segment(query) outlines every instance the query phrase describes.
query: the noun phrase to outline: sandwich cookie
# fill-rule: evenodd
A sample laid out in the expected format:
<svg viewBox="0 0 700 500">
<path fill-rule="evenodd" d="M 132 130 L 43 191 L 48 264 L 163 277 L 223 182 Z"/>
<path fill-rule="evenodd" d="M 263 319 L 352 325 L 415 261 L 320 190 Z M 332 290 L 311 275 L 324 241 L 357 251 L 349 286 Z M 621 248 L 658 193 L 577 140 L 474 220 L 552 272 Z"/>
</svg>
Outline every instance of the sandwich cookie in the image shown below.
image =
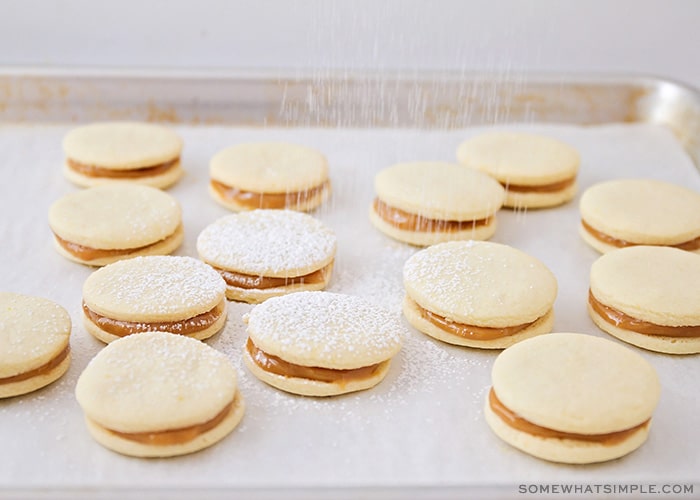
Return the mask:
<svg viewBox="0 0 700 500">
<path fill-rule="evenodd" d="M 48 385 L 60 378 L 68 369 L 71 359 L 69 341 L 71 330 L 71 320 L 69 314 L 59 305 L 46 299 L 7 292 L 0 292 L 0 399 L 28 393 Z"/>
<path fill-rule="evenodd" d="M 387 374 L 391 359 L 399 352 L 404 332 L 398 317 L 362 298 L 326 292 L 300 292 L 270 299 L 257 306 L 246 317 L 248 338 L 243 357 L 245 364 L 256 377 L 274 387 L 291 393 L 308 396 L 332 396 L 367 389 L 379 383 Z"/>
<path fill-rule="evenodd" d="M 153 124 L 133 122 L 105 122 L 86 125 L 73 129 L 64 137 L 63 148 L 65 153 L 64 174 L 68 180 L 82 187 L 88 187 L 122 181 L 143 184 L 159 188 L 166 188 L 178 181 L 183 174 L 180 162 L 182 140 L 175 132 L 165 127 Z"/>
<path fill-rule="evenodd" d="M 204 229 L 197 239 L 197 249 L 201 259 L 218 271 L 226 282 L 226 295 L 228 299 L 252 303 L 259 303 L 271 297 L 302 290 L 320 290 L 326 287 L 331 277 L 336 247 L 336 238 L 334 232 L 317 219 L 305 214 L 288 210 L 255 210 L 223 217 Z"/>
<path fill-rule="evenodd" d="M 210 195 L 219 203 L 231 210 L 238 211 L 257 209 L 289 209 L 301 211 L 311 211 L 327 199 L 330 193 L 330 182 L 328 176 L 328 162 L 322 154 L 313 149 L 293 144 L 281 143 L 254 143 L 235 145 L 217 153 L 210 162 Z"/>
<path fill-rule="evenodd" d="M 183 335 L 201 340 L 210 337 L 223 328 L 227 314 L 227 305 L 225 295 L 226 285 L 222 277 L 209 266 L 200 261 L 190 257 L 162 256 L 146 256 L 119 261 L 101 268 L 90 275 L 83 285 L 83 318 L 85 327 L 93 336 L 107 343 L 129 335 L 151 331 L 160 331 Z"/>
<path fill-rule="evenodd" d="M 382 232 L 397 240 L 419 246 L 426 246 L 450 240 L 482 240 L 490 238 L 496 230 L 496 212 L 501 208 L 504 198 L 504 190 L 498 183 L 483 173 L 454 164 L 435 162 L 398 163 L 381 171 L 374 177 L 376 196 L 369 213 L 372 224 Z"/>
<path fill-rule="evenodd" d="M 685 354 L 700 353 L 700 256 L 676 248 L 647 246 L 636 246 L 610 252 L 599 258 L 591 267 L 588 309 L 590 316 L 600 329 L 626 342 L 645 349 L 671 354 Z"/>
<path fill-rule="evenodd" d="M 92 359 L 79 378 L 76 387 L 76 397 L 85 414 L 86 425 L 94 439 L 107 448 L 122 454 L 140 457 L 167 457 L 191 453 L 210 446 L 224 438 L 239 424 L 244 412 L 244 401 L 237 387 L 237 372 L 225 355 L 204 344 L 193 339 L 161 332 L 147 332 L 119 339 L 102 350 Z"/>
<path fill-rule="evenodd" d="M 583 194 L 580 201 L 581 223 L 579 229 L 581 237 L 593 248 L 603 253 L 620 248 L 636 245 L 656 245 L 669 246 L 700 253 L 700 194 L 680 186 L 652 179 L 621 179 L 599 183 L 587 189 Z"/>
<path fill-rule="evenodd" d="M 415 254 L 405 262 L 403 273 L 406 294 L 403 305 L 403 312 L 407 319 L 417 330 L 444 342 L 457 345 L 489 349 L 502 349 L 530 337 L 550 332 L 554 321 L 553 306 L 557 293 L 557 281 L 546 266 L 538 260 L 516 249 L 503 244 L 470 241 L 466 242 L 447 242 L 430 247 Z"/>
<path fill-rule="evenodd" d="M 102 266 L 122 259 L 144 255 L 163 255 L 171 253 L 181 245 L 184 237 L 179 204 L 173 197 L 155 188 L 127 183 L 117 183 L 91 188 L 67 195 L 55 202 L 49 209 L 49 224 L 54 235 L 55 246 L 60 254 L 78 263 L 95 266 Z"/>
<path fill-rule="evenodd" d="M 653 412 L 659 399 L 660 385 L 654 368 L 638 354 L 614 342 L 592 336 L 573 333 L 556 333 L 526 340 L 507 349 L 497 357 L 492 370 L 492 386 L 487 396 L 484 411 L 486 421 L 495 434 L 511 446 L 539 458 L 559 463 L 580 464 L 608 461 L 624 456 L 641 446 L 647 438 Z"/>
<path fill-rule="evenodd" d="M 571 200 L 576 195 L 577 185 L 576 178 L 580 162 L 579 153 L 569 145 L 548 137 L 526 133 L 497 131 L 481 134 L 464 142 L 458 147 L 457 154 L 458 161 L 464 165 L 482 170 L 496 179 L 506 188 L 506 198 L 503 206 L 514 208 L 542 208 L 556 206 Z"/>
</svg>

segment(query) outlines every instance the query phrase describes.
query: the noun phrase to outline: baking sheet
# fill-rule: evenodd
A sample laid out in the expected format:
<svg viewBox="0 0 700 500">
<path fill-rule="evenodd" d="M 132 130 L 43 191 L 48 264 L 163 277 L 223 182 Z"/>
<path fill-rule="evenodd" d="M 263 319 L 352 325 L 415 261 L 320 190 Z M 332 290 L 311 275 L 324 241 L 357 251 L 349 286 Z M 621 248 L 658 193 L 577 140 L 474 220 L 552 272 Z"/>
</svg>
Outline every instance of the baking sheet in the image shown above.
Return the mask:
<svg viewBox="0 0 700 500">
<path fill-rule="evenodd" d="M 442 493 L 487 492 L 516 497 L 518 484 L 538 482 L 633 483 L 700 483 L 697 460 L 700 443 L 700 403 L 696 386 L 700 376 L 699 356 L 675 357 L 637 350 L 658 369 L 663 390 L 647 444 L 623 459 L 599 465 L 570 466 L 547 463 L 514 450 L 495 437 L 484 422 L 481 409 L 490 381 L 490 369 L 497 353 L 450 346 L 428 338 L 406 325 L 408 337 L 387 378 L 373 390 L 329 399 L 302 398 L 277 391 L 251 376 L 240 361 L 245 335 L 241 317 L 251 306 L 229 302 L 229 318 L 224 331 L 206 342 L 227 354 L 237 368 L 248 410 L 240 426 L 222 442 L 200 453 L 172 459 L 148 460 L 120 456 L 98 445 L 88 434 L 73 392 L 78 375 L 103 345 L 84 330 L 81 318 L 81 286 L 92 269 L 64 260 L 54 251 L 46 215 L 51 202 L 77 189 L 61 176 L 61 139 L 71 126 L 1 125 L 0 130 L 0 158 L 4 180 L 0 185 L 1 289 L 47 297 L 64 306 L 71 314 L 73 359 L 70 370 L 60 381 L 36 393 L 0 401 L 0 492 L 122 492 L 161 489 L 183 493 L 196 489 L 245 492 L 336 488 L 360 488 L 364 496 L 426 491 L 414 487 L 442 487 Z M 206 225 L 228 212 L 207 196 L 208 160 L 219 150 L 234 143 L 253 141 L 291 141 L 318 148 L 329 157 L 334 192 L 330 202 L 314 213 L 338 232 L 338 255 L 329 290 L 366 296 L 400 314 L 402 265 L 417 249 L 393 241 L 373 229 L 366 214 L 373 196 L 372 179 L 377 170 L 399 161 L 428 160 L 452 161 L 458 143 L 483 129 L 450 130 L 237 128 L 217 126 L 178 126 L 186 144 L 182 161 L 188 175 L 170 191 L 182 204 L 186 241 L 176 254 L 196 256 L 195 238 Z M 500 211 L 494 241 L 513 245 L 543 260 L 559 279 L 559 292 L 555 307 L 555 331 L 573 331 L 602 336 L 586 314 L 589 265 L 599 256 L 578 237 L 578 200 L 583 189 L 601 180 L 630 176 L 662 179 L 700 190 L 700 175 L 671 132 L 657 125 L 629 124 L 592 127 L 529 125 L 507 127 L 545 133 L 568 142 L 581 151 L 580 189 L 576 200 L 560 208 L 537 211 Z"/>
</svg>

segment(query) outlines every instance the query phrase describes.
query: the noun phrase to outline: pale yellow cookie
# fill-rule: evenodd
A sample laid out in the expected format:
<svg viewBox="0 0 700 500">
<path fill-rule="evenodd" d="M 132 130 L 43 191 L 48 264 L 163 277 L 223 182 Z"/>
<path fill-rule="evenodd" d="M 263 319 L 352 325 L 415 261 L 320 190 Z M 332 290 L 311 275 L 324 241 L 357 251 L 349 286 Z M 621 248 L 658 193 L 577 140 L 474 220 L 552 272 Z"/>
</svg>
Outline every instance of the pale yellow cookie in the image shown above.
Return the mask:
<svg viewBox="0 0 700 500">
<path fill-rule="evenodd" d="M 483 171 L 495 178 L 506 188 L 506 196 L 504 206 L 514 208 L 544 208 L 562 204 L 572 199 L 576 193 L 576 178 L 580 162 L 579 154 L 575 149 L 567 144 L 545 136 L 519 132 L 494 131 L 478 135 L 462 143 L 457 149 L 457 158 L 460 163 Z"/>
<path fill-rule="evenodd" d="M 58 379 L 67 371 L 71 361 L 69 341 L 71 330 L 71 318 L 61 306 L 47 299 L 7 292 L 0 292 L 0 399 L 28 393 L 48 385 Z"/>
<path fill-rule="evenodd" d="M 289 143 L 251 143 L 232 146 L 217 153 L 210 162 L 210 195 L 218 202 L 227 208 L 236 211 L 259 209 L 289 209 L 301 211 L 313 210 L 326 200 L 330 193 L 330 183 L 328 175 L 328 162 L 321 153 L 311 148 Z"/>
<path fill-rule="evenodd" d="M 163 255 L 171 253 L 181 245 L 184 235 L 179 204 L 173 197 L 160 190 L 146 186 L 123 183 L 90 188 L 67 195 L 52 204 L 49 210 L 49 224 L 54 234 L 55 247 L 63 256 L 80 263 L 95 266 L 102 266 L 122 259 L 144 255 Z"/>
<path fill-rule="evenodd" d="M 147 332 L 122 338 L 105 347 L 85 368 L 76 385 L 76 397 L 85 414 L 86 422 L 91 435 L 102 445 L 119 453 L 141 457 L 165 457 L 191 453 L 212 445 L 230 433 L 240 421 L 244 412 L 244 401 L 237 387 L 237 372 L 225 355 L 194 339 L 162 332 Z"/>
<path fill-rule="evenodd" d="M 178 181 L 183 173 L 180 163 L 182 141 L 178 135 L 170 129 L 156 124 L 133 122 L 103 122 L 80 126 L 70 131 L 63 140 L 63 147 L 65 155 L 64 174 L 71 181 L 80 186 L 87 187 L 118 182 L 132 182 L 160 188 L 166 188 Z"/>
<path fill-rule="evenodd" d="M 336 249 L 336 237 L 333 231 L 320 221 L 309 215 L 289 210 L 253 210 L 223 217 L 205 228 L 198 237 L 197 248 L 200 258 L 220 272 L 227 285 L 226 295 L 230 300 L 258 303 L 271 297 L 297 291 L 324 289 L 330 280 Z"/>
<path fill-rule="evenodd" d="M 659 400 L 660 385 L 654 368 L 638 354 L 614 342 L 592 336 L 573 333 L 556 333 L 525 340 L 503 351 L 495 361 L 492 371 L 492 387 L 487 397 L 484 412 L 487 423 L 498 436 L 509 444 L 531 455 L 550 461 L 577 464 L 607 461 L 626 455 L 643 444 L 648 434 L 652 414 Z"/>
<path fill-rule="evenodd" d="M 451 344 L 482 348 L 503 348 L 528 337 L 549 332 L 553 325 L 553 306 L 557 293 L 557 282 L 550 270 L 537 259 L 509 246 L 495 243 L 467 241 L 441 243 L 418 252 L 405 263 L 403 272 L 406 295 L 403 310 L 408 321 L 421 332 Z"/>
<path fill-rule="evenodd" d="M 266 383 L 284 391 L 307 396 L 331 396 L 366 389 L 378 384 L 387 374 L 391 360 L 400 350 L 404 332 L 398 317 L 362 298 L 326 292 L 300 292 L 270 299 L 257 306 L 244 319 L 248 324 L 247 331 L 249 336 L 244 355 L 244 361 L 253 374 Z"/>
<path fill-rule="evenodd" d="M 120 337 L 147 331 L 162 331 L 189 336 L 200 340 L 210 337 L 223 328 L 227 314 L 227 305 L 225 296 L 226 284 L 219 274 L 207 264 L 190 257 L 160 256 L 148 256 L 119 261 L 99 269 L 89 276 L 83 287 L 83 320 L 87 331 L 104 342 L 111 342 Z"/>
</svg>

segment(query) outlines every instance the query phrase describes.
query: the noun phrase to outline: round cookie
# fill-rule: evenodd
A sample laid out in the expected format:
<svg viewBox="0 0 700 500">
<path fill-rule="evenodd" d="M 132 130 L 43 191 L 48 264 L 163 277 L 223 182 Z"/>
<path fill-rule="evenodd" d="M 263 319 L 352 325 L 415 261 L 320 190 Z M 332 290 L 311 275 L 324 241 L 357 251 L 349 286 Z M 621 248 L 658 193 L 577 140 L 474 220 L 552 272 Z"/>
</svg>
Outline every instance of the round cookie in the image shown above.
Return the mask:
<svg viewBox="0 0 700 500">
<path fill-rule="evenodd" d="M 501 208 L 504 197 L 504 190 L 498 183 L 483 173 L 454 164 L 438 162 L 414 162 L 397 164 L 380 171 L 375 177 L 374 183 L 376 195 L 369 212 L 370 220 L 377 229 L 397 240 L 419 246 L 425 246 L 452 240 L 482 240 L 490 238 L 496 230 L 496 212 Z"/>
<path fill-rule="evenodd" d="M 144 255 L 163 255 L 171 253 L 181 245 L 184 235 L 179 204 L 173 197 L 155 188 L 127 183 L 116 183 L 91 188 L 69 194 L 52 204 L 49 210 L 49 224 L 54 234 L 55 247 L 61 255 L 78 263 L 95 266 L 102 266 L 122 259 Z"/>
<path fill-rule="evenodd" d="M 320 221 L 306 214 L 288 210 L 253 210 L 223 217 L 204 229 L 197 239 L 197 248 L 200 258 L 219 272 L 227 283 L 226 295 L 228 299 L 253 303 L 259 303 L 271 297 L 297 291 L 320 290 L 326 287 L 330 279 L 336 250 L 336 238 L 334 232 Z"/>
<path fill-rule="evenodd" d="M 48 385 L 60 378 L 67 370 L 71 361 L 69 341 L 71 330 L 71 318 L 61 306 L 47 299 L 7 292 L 0 292 L 0 399 L 28 393 Z"/>
<path fill-rule="evenodd" d="M 328 176 L 328 163 L 326 158 L 316 150 L 295 144 L 281 143 L 251 143 L 232 146 L 217 153 L 210 162 L 210 194 L 214 200 L 230 210 L 237 211 L 257 209 L 288 209 L 302 211 L 312 211 L 327 199 L 330 193 L 330 182 Z"/>
<path fill-rule="evenodd" d="M 92 359 L 79 378 L 76 387 L 76 397 L 85 414 L 85 418 L 89 432 L 101 445 L 122 454 L 140 457 L 167 457 L 191 453 L 212 445 L 225 437 L 239 424 L 244 412 L 244 401 L 237 387 L 237 372 L 225 355 L 204 344 L 193 339 L 161 332 L 147 332 L 121 338 L 103 349 Z"/>
<path fill-rule="evenodd" d="M 249 337 L 244 354 L 244 363 L 256 377 L 274 387 L 291 393 L 308 396 L 331 396 L 367 389 L 376 385 L 386 376 L 391 359 L 399 352 L 404 332 L 398 317 L 362 298 L 347 295 L 316 291 L 295 293 L 270 299 L 255 307 L 244 319 Z"/>
<path fill-rule="evenodd" d="M 519 132 L 494 131 L 478 135 L 462 143 L 457 150 L 457 158 L 460 163 L 483 171 L 495 178 L 506 188 L 506 196 L 504 206 L 514 208 L 542 208 L 560 205 L 570 200 L 575 196 L 577 188 L 576 178 L 580 162 L 579 152 L 567 144 L 545 136 Z"/>
<path fill-rule="evenodd" d="M 160 188 L 169 187 L 180 179 L 183 173 L 180 163 L 182 141 L 178 135 L 170 129 L 156 124 L 133 122 L 103 122 L 80 126 L 70 131 L 64 138 L 63 147 L 66 158 L 64 165 L 64 175 L 72 182 L 83 187 L 88 187 L 117 182 L 132 182 Z"/>
<path fill-rule="evenodd" d="M 581 224 L 579 228 L 580 235 L 592 247 L 602 253 L 632 245 L 653 245 L 672 246 L 700 254 L 700 194 L 684 187 L 652 179 L 619 179 L 595 184 L 584 192 L 580 201 Z"/>
<path fill-rule="evenodd" d="M 84 325 L 88 332 L 103 342 L 109 343 L 121 337 L 148 331 L 161 331 L 184 335 L 201 340 L 212 336 L 223 328 L 227 314 L 227 305 L 225 296 L 226 284 L 219 274 L 205 263 L 190 257 L 164 256 L 146 256 L 119 261 L 101 268 L 90 275 L 83 285 L 83 314 Z"/>
<path fill-rule="evenodd" d="M 591 267 L 588 306 L 589 314 L 598 327 L 621 340 L 645 349 L 671 354 L 687 354 L 700 353 L 700 255 L 675 248 L 660 246 L 635 246 L 610 252 L 600 257 Z"/>
<path fill-rule="evenodd" d="M 647 437 L 651 423 L 650 419 L 659 399 L 660 385 L 654 368 L 638 354 L 614 342 L 592 336 L 572 333 L 556 333 L 526 340 L 507 349 L 497 357 L 492 370 L 492 387 L 487 398 L 484 410 L 486 421 L 496 435 L 512 446 L 541 459 L 562 463 L 581 464 L 612 460 L 628 454 L 643 444 Z"/>
<path fill-rule="evenodd" d="M 409 322 L 419 331 L 444 342 L 457 345 L 490 349 L 502 349 L 527 338 L 550 332 L 554 321 L 553 306 L 557 293 L 557 281 L 546 266 L 538 260 L 514 248 L 498 243 L 469 241 L 441 243 L 414 254 L 404 265 L 403 274 L 406 293 L 402 310 Z"/>
</svg>

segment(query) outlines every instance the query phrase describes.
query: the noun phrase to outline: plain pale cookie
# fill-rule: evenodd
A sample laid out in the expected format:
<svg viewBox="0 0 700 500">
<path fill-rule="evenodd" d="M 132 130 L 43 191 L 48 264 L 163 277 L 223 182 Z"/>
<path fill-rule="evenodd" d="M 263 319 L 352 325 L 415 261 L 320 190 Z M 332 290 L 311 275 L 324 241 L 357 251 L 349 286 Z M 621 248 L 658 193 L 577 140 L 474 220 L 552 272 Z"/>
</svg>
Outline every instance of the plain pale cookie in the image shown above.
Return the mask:
<svg viewBox="0 0 700 500">
<path fill-rule="evenodd" d="M 551 331 L 553 324 L 552 308 L 557 294 L 557 282 L 550 270 L 540 261 L 514 248 L 497 243 L 468 241 L 442 243 L 420 251 L 407 260 L 403 270 L 406 297 L 403 308 L 405 317 L 419 331 L 445 342 L 463 346 L 502 349 L 526 338 Z"/>
<path fill-rule="evenodd" d="M 616 343 L 593 336 L 571 333 L 556 333 L 523 341 L 507 349 L 497 357 L 492 370 L 492 387 L 484 408 L 487 423 L 498 436 L 509 444 L 529 454 L 549 461 L 578 464 L 607 461 L 626 455 L 643 444 L 648 434 L 652 414 L 659 400 L 660 385 L 654 368 L 638 354 Z"/>
<path fill-rule="evenodd" d="M 223 217 L 204 229 L 197 239 L 197 248 L 200 258 L 221 273 L 227 285 L 226 295 L 229 299 L 253 303 L 259 303 L 271 297 L 298 291 L 322 290 L 330 281 L 336 249 L 336 238 L 334 232 L 320 221 L 308 215 L 288 210 L 254 210 Z"/>
<path fill-rule="evenodd" d="M 67 371 L 71 361 L 69 341 L 71 330 L 71 318 L 61 306 L 47 299 L 7 292 L 0 292 L 0 399 L 28 393 L 48 385 L 58 379 Z"/>
<path fill-rule="evenodd" d="M 238 389 L 236 371 L 226 356 L 205 344 L 183 336 L 159 332 L 149 332 L 122 338 L 108 345 L 94 357 L 78 379 L 75 397 L 85 413 L 86 422 L 91 435 L 102 445 L 119 453 L 141 457 L 166 457 L 191 453 L 212 445 L 230 433 L 240 421 L 244 412 L 244 402 Z"/>
</svg>

